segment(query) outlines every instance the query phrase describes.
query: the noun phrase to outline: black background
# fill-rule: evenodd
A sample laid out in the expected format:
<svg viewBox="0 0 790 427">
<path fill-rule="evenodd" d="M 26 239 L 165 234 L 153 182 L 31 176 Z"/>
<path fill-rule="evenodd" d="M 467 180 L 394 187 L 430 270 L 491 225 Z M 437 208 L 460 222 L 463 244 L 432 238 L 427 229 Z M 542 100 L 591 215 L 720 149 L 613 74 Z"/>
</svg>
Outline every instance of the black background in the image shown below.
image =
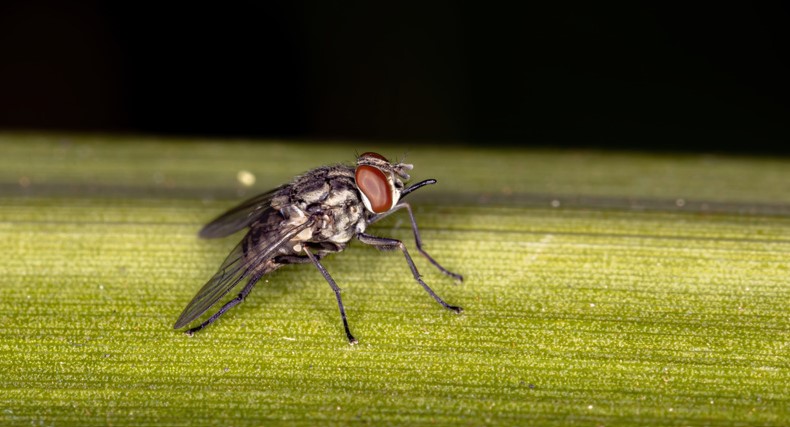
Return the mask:
<svg viewBox="0 0 790 427">
<path fill-rule="evenodd" d="M 433 143 L 514 144 L 527 146 L 745 152 L 790 154 L 790 86 L 788 82 L 788 7 L 783 5 L 636 3 L 611 4 L 459 2 L 235 2 L 208 4 L 189 2 L 106 2 L 14 1 L 0 3 L 0 129 L 103 131 L 175 135 L 429 141 Z"/>
</svg>

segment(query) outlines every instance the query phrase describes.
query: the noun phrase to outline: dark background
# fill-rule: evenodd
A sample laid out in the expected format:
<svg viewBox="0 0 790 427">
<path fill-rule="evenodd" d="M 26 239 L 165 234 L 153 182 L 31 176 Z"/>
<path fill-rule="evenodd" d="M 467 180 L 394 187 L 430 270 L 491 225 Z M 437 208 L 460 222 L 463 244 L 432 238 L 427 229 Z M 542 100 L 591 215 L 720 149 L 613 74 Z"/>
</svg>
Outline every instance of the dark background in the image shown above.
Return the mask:
<svg viewBox="0 0 790 427">
<path fill-rule="evenodd" d="M 513 144 L 539 146 L 776 153 L 790 154 L 790 85 L 788 81 L 788 6 L 710 4 L 706 5 L 625 3 L 616 5 L 549 3 L 444 2 L 427 0 L 420 3 L 382 2 L 261 2 L 202 4 L 190 2 L 116 2 L 8 1 L 0 4 L 0 129 L 101 131 L 203 136 L 402 140 L 476 144 Z"/>
</svg>

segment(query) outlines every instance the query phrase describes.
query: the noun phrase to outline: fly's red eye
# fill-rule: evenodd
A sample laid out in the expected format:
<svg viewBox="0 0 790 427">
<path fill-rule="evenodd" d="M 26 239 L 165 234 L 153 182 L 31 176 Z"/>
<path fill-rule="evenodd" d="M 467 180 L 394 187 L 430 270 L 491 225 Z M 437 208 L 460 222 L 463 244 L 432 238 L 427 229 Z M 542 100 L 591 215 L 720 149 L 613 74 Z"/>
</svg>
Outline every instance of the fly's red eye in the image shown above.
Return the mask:
<svg viewBox="0 0 790 427">
<path fill-rule="evenodd" d="M 380 170 L 374 167 L 366 165 L 363 165 L 356 168 L 355 177 L 356 183 L 358 187 L 369 202 L 371 210 L 375 213 L 382 213 L 391 209 L 393 204 L 393 199 L 391 186 L 384 173 Z"/>
<path fill-rule="evenodd" d="M 385 157 L 377 153 L 371 152 L 366 152 L 359 156 L 360 158 L 369 157 L 374 158 L 385 161 L 385 162 L 389 162 Z"/>
</svg>

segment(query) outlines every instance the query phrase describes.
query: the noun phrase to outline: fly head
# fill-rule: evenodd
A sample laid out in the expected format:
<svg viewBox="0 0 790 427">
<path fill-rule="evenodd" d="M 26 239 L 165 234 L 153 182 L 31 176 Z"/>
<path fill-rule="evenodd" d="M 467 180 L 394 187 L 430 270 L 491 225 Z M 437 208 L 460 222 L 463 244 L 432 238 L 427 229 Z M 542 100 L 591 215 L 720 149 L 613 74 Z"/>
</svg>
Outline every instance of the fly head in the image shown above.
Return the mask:
<svg viewBox="0 0 790 427">
<path fill-rule="evenodd" d="M 392 209 L 398 202 L 404 187 L 404 182 L 411 178 L 407 172 L 414 167 L 410 164 L 389 162 L 386 158 L 379 154 L 367 151 L 358 157 L 355 173 L 355 182 L 361 194 L 366 209 L 372 213 L 383 213 Z"/>
</svg>

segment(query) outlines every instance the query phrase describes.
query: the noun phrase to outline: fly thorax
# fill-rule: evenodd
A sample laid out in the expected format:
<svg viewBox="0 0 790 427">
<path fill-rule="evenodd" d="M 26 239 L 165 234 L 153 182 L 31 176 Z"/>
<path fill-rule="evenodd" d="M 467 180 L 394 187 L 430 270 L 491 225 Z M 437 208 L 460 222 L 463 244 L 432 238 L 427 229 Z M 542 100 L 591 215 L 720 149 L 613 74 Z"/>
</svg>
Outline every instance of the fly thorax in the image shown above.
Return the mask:
<svg viewBox="0 0 790 427">
<path fill-rule="evenodd" d="M 280 211 L 287 224 L 294 225 L 300 225 L 304 223 L 308 220 L 308 216 L 303 209 L 293 204 L 289 204 L 291 205 L 284 206 Z"/>
<path fill-rule="evenodd" d="M 299 226 L 307 222 L 309 218 L 304 211 L 295 205 L 288 205 L 281 210 L 284 219 L 282 226 L 288 229 Z M 291 241 L 304 241 L 308 240 L 312 237 L 313 231 L 313 227 L 308 227 L 297 234 Z"/>
</svg>

